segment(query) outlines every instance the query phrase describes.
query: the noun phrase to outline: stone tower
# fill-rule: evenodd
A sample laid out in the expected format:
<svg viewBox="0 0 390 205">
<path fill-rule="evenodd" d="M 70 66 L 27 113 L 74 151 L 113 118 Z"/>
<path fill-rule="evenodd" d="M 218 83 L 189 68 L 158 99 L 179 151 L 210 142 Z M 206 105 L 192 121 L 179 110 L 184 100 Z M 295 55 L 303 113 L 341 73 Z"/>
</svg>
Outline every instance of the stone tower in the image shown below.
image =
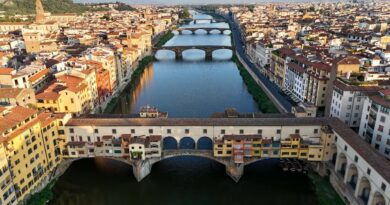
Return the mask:
<svg viewBox="0 0 390 205">
<path fill-rule="evenodd" d="M 36 23 L 42 23 L 44 20 L 44 11 L 43 6 L 41 0 L 36 0 Z"/>
</svg>

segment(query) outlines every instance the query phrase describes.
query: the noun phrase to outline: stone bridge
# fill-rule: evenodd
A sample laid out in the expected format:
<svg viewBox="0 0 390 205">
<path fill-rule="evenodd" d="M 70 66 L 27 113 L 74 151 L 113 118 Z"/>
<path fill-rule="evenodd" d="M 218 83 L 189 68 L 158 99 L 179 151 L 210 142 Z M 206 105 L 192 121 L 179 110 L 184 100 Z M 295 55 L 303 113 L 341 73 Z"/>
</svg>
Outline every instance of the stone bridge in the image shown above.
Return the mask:
<svg viewBox="0 0 390 205">
<path fill-rule="evenodd" d="M 166 50 L 173 51 L 175 54 L 177 60 L 179 60 L 183 58 L 183 52 L 190 49 L 197 49 L 205 51 L 206 56 L 206 60 L 212 60 L 212 55 L 214 51 L 222 49 L 232 49 L 232 46 L 228 46 L 210 45 L 201 45 L 197 46 L 165 46 L 161 48 L 156 48 L 155 47 L 154 52 L 156 52 L 159 50 Z"/>
<path fill-rule="evenodd" d="M 210 21 L 210 23 L 224 23 L 228 22 L 224 19 L 211 19 L 207 18 L 209 19 L 205 18 L 194 19 L 188 18 L 190 19 L 186 19 L 183 21 L 193 21 L 195 25 L 196 24 L 200 22 L 198 21 Z"/>
<path fill-rule="evenodd" d="M 176 30 L 180 33 L 178 34 L 183 34 L 183 31 L 191 31 L 193 35 L 194 33 L 195 35 L 195 32 L 199 30 L 203 30 L 207 32 L 207 34 L 211 34 L 212 31 L 218 31 L 221 33 L 219 34 L 224 34 L 224 32 L 230 30 L 230 28 L 220 28 L 204 27 L 199 27 L 193 28 L 195 27 L 190 28 L 192 27 L 187 28 L 185 27 L 181 27 L 183 28 L 179 28 Z"/>
<path fill-rule="evenodd" d="M 213 157 L 213 150 L 207 150 L 185 149 L 178 149 L 174 150 L 163 150 L 160 158 L 152 158 L 144 160 L 132 160 L 128 158 L 123 157 L 103 156 L 98 157 L 103 158 L 122 162 L 132 166 L 134 176 L 139 183 L 141 181 L 151 173 L 152 167 L 154 164 L 166 159 L 177 157 L 188 156 L 200 157 L 212 160 L 217 162 L 225 166 L 226 170 L 226 174 L 232 178 L 236 182 L 238 182 L 242 176 L 244 172 L 244 166 L 248 165 L 255 162 L 263 160 L 262 158 L 249 159 L 243 164 L 235 164 L 231 158 L 225 158 Z M 92 157 L 87 157 L 68 159 L 64 160 L 63 164 L 66 164 L 66 167 L 69 167 L 71 163 L 78 160 L 90 158 L 96 158 L 96 156 L 90 156 Z"/>
</svg>

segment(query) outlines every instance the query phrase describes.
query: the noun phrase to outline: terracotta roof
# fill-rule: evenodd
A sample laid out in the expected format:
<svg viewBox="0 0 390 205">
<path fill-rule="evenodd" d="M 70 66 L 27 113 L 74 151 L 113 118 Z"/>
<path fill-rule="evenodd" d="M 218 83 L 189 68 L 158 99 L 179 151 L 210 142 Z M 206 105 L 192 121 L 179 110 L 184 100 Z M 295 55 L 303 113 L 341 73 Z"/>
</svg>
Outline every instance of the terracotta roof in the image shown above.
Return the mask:
<svg viewBox="0 0 390 205">
<path fill-rule="evenodd" d="M 48 75 L 49 71 L 49 69 L 45 68 L 47 69 L 44 69 L 33 75 L 29 78 L 29 81 L 33 83 Z"/>
<path fill-rule="evenodd" d="M 23 90 L 24 89 L 18 88 L 0 88 L 0 98 L 16 98 Z"/>
<path fill-rule="evenodd" d="M 351 147 L 376 171 L 390 184 L 390 162 L 385 157 L 375 150 L 366 142 L 355 132 L 347 126 L 340 120 L 337 118 L 330 118 L 328 121 L 329 126 Z"/>
<path fill-rule="evenodd" d="M 275 118 L 271 115 L 262 115 L 262 118 L 130 118 L 125 115 L 98 115 L 98 118 L 93 118 L 97 116 L 91 115 L 84 115 L 83 117 L 73 118 L 69 120 L 66 126 L 108 126 L 112 127 L 119 126 L 188 126 L 255 126 L 259 125 L 268 126 L 276 125 L 281 126 L 308 125 L 322 125 L 326 123 L 327 118 L 292 118 L 294 117 L 286 118 Z"/>
<path fill-rule="evenodd" d="M 337 64 L 359 64 L 360 66 L 360 62 L 358 58 L 351 56 L 344 58 L 338 61 Z"/>
<path fill-rule="evenodd" d="M 0 75 L 10 75 L 13 70 L 12 68 L 0 68 Z"/>
<path fill-rule="evenodd" d="M 287 66 L 291 69 L 301 73 L 304 73 L 305 71 L 305 69 L 295 63 L 290 62 L 290 63 L 287 64 Z"/>
<path fill-rule="evenodd" d="M 375 92 L 381 89 L 379 86 L 360 86 L 350 85 L 345 83 L 338 79 L 334 81 L 334 86 L 344 91 L 362 91 L 371 92 Z"/>
<path fill-rule="evenodd" d="M 383 97 L 379 95 L 379 93 L 376 95 L 374 95 L 370 96 L 370 99 L 377 104 L 381 105 L 382 106 L 390 109 L 390 100 L 386 99 Z"/>
</svg>

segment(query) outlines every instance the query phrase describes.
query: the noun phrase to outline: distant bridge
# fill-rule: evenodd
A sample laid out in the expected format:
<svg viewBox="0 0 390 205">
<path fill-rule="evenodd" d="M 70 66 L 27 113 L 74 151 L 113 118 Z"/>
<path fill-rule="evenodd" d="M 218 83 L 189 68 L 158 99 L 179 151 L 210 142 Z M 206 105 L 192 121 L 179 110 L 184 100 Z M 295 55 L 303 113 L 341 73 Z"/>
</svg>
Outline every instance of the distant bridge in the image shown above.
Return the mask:
<svg viewBox="0 0 390 205">
<path fill-rule="evenodd" d="M 176 57 L 176 59 L 180 60 L 183 56 L 183 52 L 190 49 L 197 49 L 205 51 L 206 55 L 206 60 L 212 60 L 212 53 L 217 50 L 224 49 L 228 49 L 232 50 L 232 46 L 228 46 L 212 45 L 200 45 L 198 46 L 165 46 L 161 48 L 155 48 L 154 51 L 156 52 L 159 50 L 167 50 L 172 51 L 175 53 Z"/>
<path fill-rule="evenodd" d="M 198 21 L 210 21 L 210 23 L 219 23 L 228 22 L 224 19 L 216 19 L 204 18 L 200 18 L 194 19 L 188 18 L 190 19 L 186 19 L 183 21 L 193 21 L 195 25 L 196 24 L 200 22 Z"/>
<path fill-rule="evenodd" d="M 199 30 L 203 30 L 207 32 L 207 34 L 211 34 L 212 31 L 219 31 L 220 34 L 224 34 L 225 31 L 229 31 L 231 29 L 229 28 L 221 28 L 205 27 L 199 27 L 193 28 L 195 27 L 190 28 L 182 27 L 183 28 L 179 28 L 176 30 L 180 33 L 178 34 L 183 34 L 183 31 L 191 31 L 193 35 L 194 34 Z"/>
</svg>

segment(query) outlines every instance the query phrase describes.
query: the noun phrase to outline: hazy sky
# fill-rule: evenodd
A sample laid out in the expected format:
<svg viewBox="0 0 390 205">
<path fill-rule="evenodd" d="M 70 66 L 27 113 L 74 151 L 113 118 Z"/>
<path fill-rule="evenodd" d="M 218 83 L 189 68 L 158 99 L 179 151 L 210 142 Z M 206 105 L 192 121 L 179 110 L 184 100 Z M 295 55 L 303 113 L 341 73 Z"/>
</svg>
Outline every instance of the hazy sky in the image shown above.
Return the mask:
<svg viewBox="0 0 390 205">
<path fill-rule="evenodd" d="M 311 1 L 309 0 L 119 0 L 119 1 L 130 4 L 182 4 L 214 4 L 223 3 L 238 4 L 249 3 L 270 2 L 294 2 Z M 114 2 L 118 0 L 74 0 L 74 2 L 81 3 L 88 3 L 95 2 L 93 3 L 100 2 Z"/>
</svg>

